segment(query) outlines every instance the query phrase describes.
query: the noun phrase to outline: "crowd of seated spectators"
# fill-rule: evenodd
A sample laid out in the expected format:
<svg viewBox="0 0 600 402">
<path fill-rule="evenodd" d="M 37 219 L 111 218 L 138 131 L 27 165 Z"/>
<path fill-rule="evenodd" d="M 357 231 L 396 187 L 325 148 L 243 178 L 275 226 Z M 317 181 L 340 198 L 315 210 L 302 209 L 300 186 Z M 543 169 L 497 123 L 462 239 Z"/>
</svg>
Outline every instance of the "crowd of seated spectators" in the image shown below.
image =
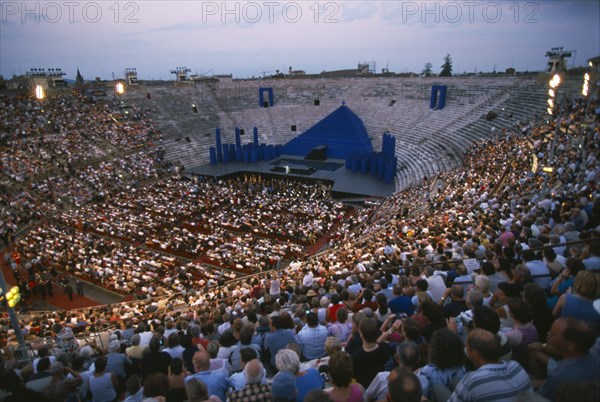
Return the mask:
<svg viewBox="0 0 600 402">
<path fill-rule="evenodd" d="M 29 342 L 44 338 L 53 346 L 40 348 L 33 363 L 22 367 L 12 354 L 17 339 L 6 318 L 0 325 L 5 354 L 0 386 L 4 400 L 117 400 L 343 401 L 592 400 L 600 399 L 600 196 L 598 192 L 600 127 L 584 120 L 585 102 L 565 101 L 563 119 L 535 122 L 525 133 L 506 131 L 497 138 L 474 143 L 465 156 L 465 165 L 385 199 L 381 205 L 350 214 L 331 200 L 328 189 L 285 180 L 248 177 L 219 182 L 157 177 L 151 184 L 117 188 L 100 201 L 84 200 L 85 206 L 56 212 L 50 221 L 17 238 L 5 258 L 17 275 L 44 279 L 62 275 L 85 276 L 120 290 L 143 288 L 147 299 L 78 311 L 22 316 L 20 324 Z M 224 267 L 251 264 L 257 274 L 243 279 L 168 251 L 224 260 Z M 300 246 L 328 234 L 328 248 L 314 256 L 303 254 Z M 88 340 L 101 334 L 108 336 L 106 344 Z M 555 167 L 550 174 L 541 170 L 546 164 Z M 285 269 L 278 269 L 284 259 L 290 260 Z"/>
<path fill-rule="evenodd" d="M 70 96 L 64 95 L 37 101 L 28 96 L 0 94 L 0 158 L 0 239 L 5 246 L 11 243 L 14 236 L 33 224 L 59 211 L 107 196 L 113 192 L 150 178 L 154 178 L 173 167 L 169 164 L 163 163 L 154 151 L 148 152 L 148 146 L 158 140 L 160 134 L 149 121 L 118 120 L 115 116 L 115 107 L 109 102 L 98 102 L 74 91 Z"/>
</svg>

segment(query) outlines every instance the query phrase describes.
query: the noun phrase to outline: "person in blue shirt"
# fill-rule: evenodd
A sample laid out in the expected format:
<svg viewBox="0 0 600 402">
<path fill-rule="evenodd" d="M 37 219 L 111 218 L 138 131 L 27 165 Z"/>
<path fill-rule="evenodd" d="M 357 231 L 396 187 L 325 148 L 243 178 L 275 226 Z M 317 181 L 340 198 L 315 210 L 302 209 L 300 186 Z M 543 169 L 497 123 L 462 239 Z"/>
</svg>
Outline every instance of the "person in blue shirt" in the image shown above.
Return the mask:
<svg viewBox="0 0 600 402">
<path fill-rule="evenodd" d="M 549 347 L 558 352 L 563 358 L 554 369 L 549 370 L 548 377 L 538 392 L 543 397 L 552 401 L 559 400 L 559 390 L 568 386 L 589 381 L 597 381 L 600 370 L 600 363 L 595 355 L 588 353 L 596 340 L 594 332 L 584 321 L 569 317 L 555 320 L 548 334 L 547 342 Z"/>
<path fill-rule="evenodd" d="M 414 306 L 412 302 L 411 298 L 413 294 L 406 294 L 412 292 L 412 287 L 408 286 L 403 288 L 401 285 L 395 285 L 393 288 L 393 293 L 395 297 L 389 301 L 388 306 L 393 314 L 403 313 L 411 317 L 414 313 Z"/>
<path fill-rule="evenodd" d="M 317 314 L 311 312 L 306 315 L 306 320 L 307 324 L 300 331 L 296 336 L 296 342 L 300 345 L 303 355 L 306 360 L 311 360 L 320 358 L 325 356 L 325 341 L 328 335 L 328 329 L 320 324 L 319 325 Z"/>
<path fill-rule="evenodd" d="M 284 323 L 281 317 L 277 316 L 273 316 L 271 319 L 271 332 L 265 336 L 264 345 L 264 349 L 270 351 L 270 362 L 272 367 L 276 368 L 275 357 L 278 351 L 285 348 L 290 343 L 295 342 L 295 333 L 293 329 L 284 328 Z"/>
<path fill-rule="evenodd" d="M 295 376 L 296 390 L 296 402 L 303 402 L 305 397 L 310 391 L 323 389 L 324 382 L 318 371 L 312 367 L 304 371 L 300 371 L 300 360 L 298 355 L 293 351 L 289 349 L 281 349 L 276 356 L 276 365 L 280 373 L 289 372 Z"/>
<path fill-rule="evenodd" d="M 196 372 L 196 373 L 185 378 L 186 383 L 193 378 L 199 379 L 207 385 L 209 395 L 217 395 L 222 401 L 226 401 L 226 394 L 230 386 L 228 378 L 228 372 L 226 368 L 210 371 L 210 357 L 207 351 L 202 350 L 195 353 L 193 358 L 193 362 Z"/>
</svg>

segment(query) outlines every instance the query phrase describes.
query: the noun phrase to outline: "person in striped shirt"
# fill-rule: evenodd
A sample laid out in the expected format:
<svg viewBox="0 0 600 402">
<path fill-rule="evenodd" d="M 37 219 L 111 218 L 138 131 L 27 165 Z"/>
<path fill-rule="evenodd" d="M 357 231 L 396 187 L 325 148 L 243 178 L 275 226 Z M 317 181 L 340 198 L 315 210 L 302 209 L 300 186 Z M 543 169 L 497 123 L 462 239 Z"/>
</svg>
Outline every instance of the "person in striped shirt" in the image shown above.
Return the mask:
<svg viewBox="0 0 600 402">
<path fill-rule="evenodd" d="M 470 334 L 467 340 L 466 353 L 477 369 L 466 374 L 457 385 L 449 400 L 451 402 L 461 401 L 466 402 L 472 401 L 485 402 L 505 401 L 510 400 L 519 394 L 533 391 L 529 377 L 525 370 L 516 361 L 500 361 L 500 342 L 497 335 L 482 329 L 475 328 Z"/>
</svg>

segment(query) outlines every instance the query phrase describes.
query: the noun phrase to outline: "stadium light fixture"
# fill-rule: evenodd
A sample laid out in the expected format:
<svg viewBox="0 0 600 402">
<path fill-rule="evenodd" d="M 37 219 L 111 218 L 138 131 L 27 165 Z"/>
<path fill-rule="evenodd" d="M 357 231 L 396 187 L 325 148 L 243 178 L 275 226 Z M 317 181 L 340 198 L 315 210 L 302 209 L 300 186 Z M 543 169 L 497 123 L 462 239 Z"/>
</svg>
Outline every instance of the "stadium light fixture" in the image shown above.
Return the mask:
<svg viewBox="0 0 600 402">
<path fill-rule="evenodd" d="M 556 83 L 556 87 L 557 86 L 561 84 L 561 78 L 559 74 L 555 74 L 553 77 L 553 79 Z"/>
<path fill-rule="evenodd" d="M 555 74 L 549 82 L 550 89 L 548 91 L 549 98 L 548 98 L 547 102 L 549 106 L 547 109 L 547 113 L 550 115 L 553 115 L 555 104 L 555 99 L 558 93 L 558 89 L 557 89 L 561 82 L 561 78 L 559 74 Z"/>
<path fill-rule="evenodd" d="M 6 294 L 6 299 L 9 307 L 14 308 L 19 301 L 20 301 L 21 297 L 19 289 L 17 286 L 13 286 Z"/>
<path fill-rule="evenodd" d="M 8 314 L 11 322 L 11 326 L 13 330 L 18 343 L 18 349 L 21 353 L 25 352 L 25 356 L 30 363 L 31 360 L 28 352 L 28 347 L 23 336 L 18 318 L 14 308 L 21 299 L 21 295 L 18 287 L 14 286 L 9 289 L 4 277 L 3 270 L 0 269 L 0 299 L 6 299 L 6 305 Z"/>
<path fill-rule="evenodd" d="M 45 93 L 43 88 L 41 85 L 37 85 L 35 89 L 35 93 L 36 99 L 40 100 L 44 99 L 45 95 Z"/>
<path fill-rule="evenodd" d="M 583 96 L 587 97 L 589 93 L 589 85 L 590 75 L 587 73 L 584 74 L 584 79 L 583 83 L 582 92 L 581 92 Z"/>
</svg>

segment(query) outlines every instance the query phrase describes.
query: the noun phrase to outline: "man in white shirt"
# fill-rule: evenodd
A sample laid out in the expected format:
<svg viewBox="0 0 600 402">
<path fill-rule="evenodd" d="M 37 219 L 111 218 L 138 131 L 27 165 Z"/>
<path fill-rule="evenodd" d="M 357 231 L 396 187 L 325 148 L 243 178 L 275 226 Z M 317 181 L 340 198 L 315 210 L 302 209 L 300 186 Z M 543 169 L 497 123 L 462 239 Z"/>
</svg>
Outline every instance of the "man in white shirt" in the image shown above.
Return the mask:
<svg viewBox="0 0 600 402">
<path fill-rule="evenodd" d="M 230 313 L 227 312 L 222 315 L 223 323 L 217 327 L 217 333 L 222 336 L 225 332 L 231 328 L 231 323 L 230 321 L 231 317 Z"/>
<path fill-rule="evenodd" d="M 170 354 L 172 358 L 182 358 L 182 354 L 185 349 L 180 343 L 180 336 L 176 333 L 172 333 L 167 339 L 168 347 L 163 350 Z"/>
<path fill-rule="evenodd" d="M 172 334 L 178 332 L 174 322 L 172 319 L 169 319 L 166 323 L 166 327 L 164 333 L 164 337 L 167 338 Z"/>
<path fill-rule="evenodd" d="M 271 278 L 270 283 L 269 293 L 271 296 L 278 297 L 281 291 L 280 288 L 281 283 L 279 279 L 276 275 L 275 277 Z M 270 275 L 268 275 L 269 279 Z"/>
<path fill-rule="evenodd" d="M 48 347 L 44 346 L 38 350 L 38 357 L 33 360 L 32 364 L 34 373 L 37 373 L 37 365 L 40 360 L 45 357 L 48 357 L 50 360 L 51 365 L 52 365 L 57 361 L 55 356 L 51 355 L 49 350 Z"/>
<path fill-rule="evenodd" d="M 532 280 L 539 285 L 545 290 L 549 289 L 550 277 L 550 272 L 545 264 L 541 260 L 540 261 L 533 250 L 527 249 L 528 250 L 523 250 L 522 257 L 526 266 L 530 271 Z"/>
<path fill-rule="evenodd" d="M 314 280 L 314 276 L 312 272 L 312 271 L 308 268 L 304 270 L 305 274 L 302 282 L 304 287 L 307 288 L 311 287 L 312 285 Z"/>
<path fill-rule="evenodd" d="M 363 287 L 358 278 L 356 275 L 352 275 L 351 278 L 352 284 L 347 287 L 349 292 L 351 292 L 355 294 L 353 295 L 358 295 L 363 288 Z"/>
<path fill-rule="evenodd" d="M 138 325 L 138 333 L 140 336 L 140 345 L 145 347 L 149 346 L 150 340 L 152 339 L 153 335 L 152 331 L 147 330 L 147 326 L 144 322 L 140 322 Z"/>
<path fill-rule="evenodd" d="M 429 266 L 424 268 L 425 280 L 429 283 L 428 290 L 431 294 L 432 298 L 435 303 L 439 303 L 441 299 L 444 295 L 446 291 L 446 285 L 443 277 L 439 275 L 435 275 L 433 267 Z"/>
</svg>

